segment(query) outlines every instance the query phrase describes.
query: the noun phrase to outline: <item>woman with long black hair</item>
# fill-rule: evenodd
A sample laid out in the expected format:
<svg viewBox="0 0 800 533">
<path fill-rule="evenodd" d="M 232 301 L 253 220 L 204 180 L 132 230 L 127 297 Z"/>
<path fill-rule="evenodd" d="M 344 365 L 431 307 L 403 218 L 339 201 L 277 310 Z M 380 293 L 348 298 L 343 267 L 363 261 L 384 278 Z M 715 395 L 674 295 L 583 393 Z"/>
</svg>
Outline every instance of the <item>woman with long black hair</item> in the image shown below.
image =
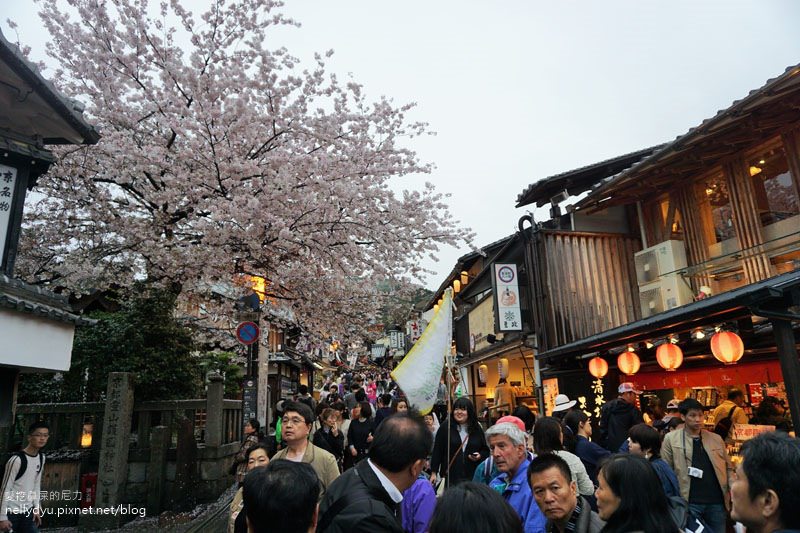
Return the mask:
<svg viewBox="0 0 800 533">
<path fill-rule="evenodd" d="M 431 482 L 435 483 L 437 479 L 447 476 L 449 485 L 471 480 L 478 465 L 489 456 L 489 452 L 484 433 L 479 423 L 474 405 L 467 397 L 458 398 L 453 404 L 451 416 L 441 425 L 436 434 L 431 461 Z M 448 447 L 448 433 L 450 442 Z"/>
<path fill-rule="evenodd" d="M 567 450 L 578 456 L 584 466 L 591 481 L 596 485 L 597 483 L 597 467 L 601 459 L 610 455 L 609 451 L 590 440 L 592 436 L 593 431 L 590 418 L 581 410 L 576 409 L 568 412 L 563 420 L 563 424 L 575 437 L 574 448 Z"/>
<path fill-rule="evenodd" d="M 534 450 L 537 456 L 546 453 L 554 453 L 566 461 L 570 468 L 573 480 L 577 483 L 578 493 L 587 497 L 590 501 L 595 488 L 582 462 L 576 455 L 565 450 L 563 444 L 564 438 L 563 429 L 560 421 L 554 417 L 543 417 L 535 422 L 533 433 L 533 440 Z"/>
<path fill-rule="evenodd" d="M 596 491 L 598 514 L 607 523 L 600 533 L 628 533 L 632 532 L 661 533 L 679 533 L 679 528 L 675 523 L 670 512 L 668 500 L 654 469 L 645 458 L 627 454 L 616 454 L 601 462 L 598 474 L 599 486 Z"/>
</svg>

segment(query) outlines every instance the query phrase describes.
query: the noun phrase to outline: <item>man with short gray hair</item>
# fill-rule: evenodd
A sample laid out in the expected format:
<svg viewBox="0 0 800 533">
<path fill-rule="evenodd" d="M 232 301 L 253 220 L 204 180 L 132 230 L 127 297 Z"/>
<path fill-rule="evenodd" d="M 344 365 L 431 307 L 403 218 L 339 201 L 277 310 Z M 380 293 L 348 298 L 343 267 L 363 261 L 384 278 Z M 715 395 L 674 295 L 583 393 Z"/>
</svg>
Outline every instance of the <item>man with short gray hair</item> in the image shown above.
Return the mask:
<svg viewBox="0 0 800 533">
<path fill-rule="evenodd" d="M 525 533 L 545 533 L 545 518 L 533 497 L 527 478 L 527 471 L 530 461 L 527 456 L 526 443 L 526 434 L 513 423 L 506 423 L 495 424 L 486 431 L 487 442 L 496 466 L 501 474 L 490 482 L 489 486 L 501 494 L 509 505 L 517 512 L 522 522 Z"/>
</svg>

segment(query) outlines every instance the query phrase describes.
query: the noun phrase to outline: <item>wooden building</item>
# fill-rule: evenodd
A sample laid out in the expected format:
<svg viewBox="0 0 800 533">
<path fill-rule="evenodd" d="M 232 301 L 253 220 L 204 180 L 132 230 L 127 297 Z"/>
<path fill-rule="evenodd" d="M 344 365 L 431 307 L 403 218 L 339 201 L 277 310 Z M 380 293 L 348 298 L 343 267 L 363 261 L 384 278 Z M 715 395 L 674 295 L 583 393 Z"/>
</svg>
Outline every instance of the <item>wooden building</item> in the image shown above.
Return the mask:
<svg viewBox="0 0 800 533">
<path fill-rule="evenodd" d="M 668 337 L 679 344 L 686 356 L 681 372 L 703 368 L 706 375 L 722 377 L 723 365 L 711 357 L 707 335 L 719 328 L 736 330 L 745 343 L 745 359 L 763 368 L 779 368 L 796 427 L 800 421 L 800 369 L 797 354 L 800 289 L 800 66 L 795 66 L 688 132 L 623 169 L 614 169 L 583 199 L 567 209 L 573 221 L 617 211 L 629 223 L 625 236 L 617 236 L 617 246 L 597 247 L 599 235 L 580 236 L 572 232 L 557 239 L 546 231 L 534 231 L 532 261 L 542 258 L 531 294 L 538 298 L 536 332 L 541 341 L 537 355 L 546 376 L 586 370 L 587 359 L 598 356 L 606 359 L 614 372 L 617 354 L 632 347 L 640 355 L 643 372 L 633 377 L 654 383 L 662 378 L 646 375 L 666 372 L 656 364 L 655 349 Z M 586 308 L 586 301 L 602 302 L 605 307 Z M 604 284 L 609 287 L 603 295 L 596 291 Z M 570 269 L 556 268 L 565 263 Z"/>
</svg>

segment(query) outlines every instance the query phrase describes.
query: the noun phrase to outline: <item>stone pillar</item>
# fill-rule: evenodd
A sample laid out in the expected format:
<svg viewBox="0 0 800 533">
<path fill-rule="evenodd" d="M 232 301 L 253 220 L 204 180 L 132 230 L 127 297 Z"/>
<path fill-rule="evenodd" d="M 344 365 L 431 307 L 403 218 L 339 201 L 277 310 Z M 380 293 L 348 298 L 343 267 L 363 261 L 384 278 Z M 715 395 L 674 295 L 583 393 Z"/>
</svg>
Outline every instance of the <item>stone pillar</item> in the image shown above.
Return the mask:
<svg viewBox="0 0 800 533">
<path fill-rule="evenodd" d="M 206 420 L 205 443 L 207 447 L 217 447 L 222 444 L 223 436 L 223 426 L 224 418 L 223 413 L 224 381 L 222 376 L 216 373 L 213 373 L 208 376 L 209 382 L 207 392 Z"/>
<path fill-rule="evenodd" d="M 148 468 L 148 479 L 147 512 L 148 516 L 154 516 L 160 513 L 163 505 L 166 486 L 166 473 L 167 455 L 171 441 L 171 436 L 167 427 L 163 426 L 157 426 L 151 429 L 150 440 L 150 458 Z"/>
<path fill-rule="evenodd" d="M 95 509 L 108 509 L 122 504 L 128 475 L 128 457 L 134 397 L 133 392 L 133 374 L 124 372 L 113 372 L 108 375 L 107 395 L 103 423 L 103 427 L 98 474 L 98 488 Z M 96 514 L 92 515 L 81 515 L 78 526 L 83 530 L 110 529 L 118 528 L 127 516 L 108 514 Z"/>
</svg>

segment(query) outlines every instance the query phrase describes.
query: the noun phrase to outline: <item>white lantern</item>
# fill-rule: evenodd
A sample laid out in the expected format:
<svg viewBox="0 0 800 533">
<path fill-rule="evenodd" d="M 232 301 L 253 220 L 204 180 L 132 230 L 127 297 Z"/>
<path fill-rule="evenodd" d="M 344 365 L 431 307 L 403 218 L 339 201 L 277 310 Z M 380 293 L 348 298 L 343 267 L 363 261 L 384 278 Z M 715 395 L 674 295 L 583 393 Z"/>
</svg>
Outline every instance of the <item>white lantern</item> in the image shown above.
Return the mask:
<svg viewBox="0 0 800 533">
<path fill-rule="evenodd" d="M 478 373 L 480 382 L 484 384 L 487 383 L 488 375 L 488 366 L 484 364 L 481 364 L 478 368 Z"/>
<path fill-rule="evenodd" d="M 509 361 L 505 358 L 501 358 L 498 362 L 498 369 L 499 377 L 504 379 L 508 379 L 509 369 Z"/>
</svg>

